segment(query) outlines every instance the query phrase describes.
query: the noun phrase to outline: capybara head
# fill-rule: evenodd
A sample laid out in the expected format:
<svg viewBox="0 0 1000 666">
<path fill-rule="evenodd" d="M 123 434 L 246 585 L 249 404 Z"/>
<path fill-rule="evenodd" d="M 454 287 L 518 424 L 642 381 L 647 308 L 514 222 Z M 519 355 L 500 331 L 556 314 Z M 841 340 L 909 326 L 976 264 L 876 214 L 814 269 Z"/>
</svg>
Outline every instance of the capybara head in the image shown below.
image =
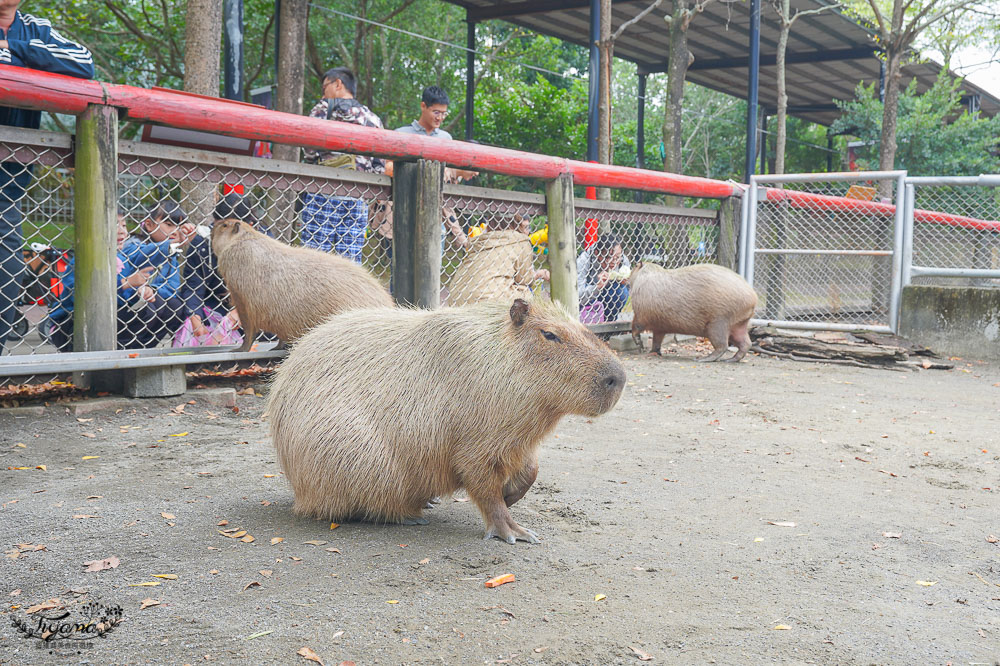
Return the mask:
<svg viewBox="0 0 1000 666">
<path fill-rule="evenodd" d="M 554 304 L 541 301 L 531 303 L 518 298 L 510 308 L 510 333 L 517 357 L 521 360 L 529 374 L 537 379 L 536 391 L 544 396 L 544 400 L 556 411 L 591 416 L 603 414 L 614 406 L 622 393 L 626 377 L 624 368 L 610 348 L 583 325 Z"/>
<path fill-rule="evenodd" d="M 215 220 L 212 227 L 211 236 L 211 244 L 213 251 L 217 254 L 222 251 L 231 244 L 231 242 L 242 234 L 250 233 L 254 233 L 252 226 L 247 223 L 234 218 Z"/>
</svg>

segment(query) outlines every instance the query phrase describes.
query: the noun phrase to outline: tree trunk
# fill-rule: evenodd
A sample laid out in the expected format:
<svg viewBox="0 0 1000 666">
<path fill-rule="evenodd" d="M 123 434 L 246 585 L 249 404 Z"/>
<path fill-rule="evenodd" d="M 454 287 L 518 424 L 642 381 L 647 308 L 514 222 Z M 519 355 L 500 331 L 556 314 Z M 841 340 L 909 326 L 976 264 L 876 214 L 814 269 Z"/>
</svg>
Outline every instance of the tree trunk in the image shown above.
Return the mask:
<svg viewBox="0 0 1000 666">
<path fill-rule="evenodd" d="M 186 14 L 184 75 L 183 86 L 185 91 L 212 96 L 219 96 L 220 66 L 220 42 L 222 27 L 222 0 L 188 0 Z"/>
<path fill-rule="evenodd" d="M 308 0 L 282 0 L 280 11 L 281 32 L 279 39 L 277 90 L 275 97 L 275 110 L 302 115 L 303 109 L 304 79 Z M 273 154 L 276 159 L 299 161 L 299 150 L 298 146 L 274 145 Z"/>
<path fill-rule="evenodd" d="M 901 63 L 903 50 L 896 48 L 892 45 L 888 45 L 886 52 L 886 65 L 885 90 L 880 149 L 879 164 L 880 170 L 892 170 L 894 166 L 894 161 L 897 148 L 896 133 L 898 112 L 899 90 L 899 82 L 901 74 Z"/>
<path fill-rule="evenodd" d="M 668 96 L 662 134 L 665 148 L 664 172 L 680 173 L 682 169 L 681 147 L 682 143 L 682 106 L 686 73 L 690 62 L 691 55 L 687 47 L 687 36 L 686 31 L 689 19 L 685 0 L 677 0 L 674 4 L 674 11 L 669 29 Z"/>
<path fill-rule="evenodd" d="M 783 174 L 785 167 L 785 156 L 787 129 L 786 124 L 788 99 L 786 81 L 786 55 L 788 38 L 791 26 L 789 18 L 790 6 L 790 0 L 782 0 L 782 12 L 776 56 L 777 98 L 775 150 L 775 162 L 773 172 L 777 174 Z M 766 137 L 764 145 L 766 146 Z"/>
<path fill-rule="evenodd" d="M 275 110 L 299 115 L 303 114 L 303 104 L 306 40 L 308 17 L 308 0 L 281 0 L 280 17 L 281 33 L 279 37 L 277 84 Z M 292 190 L 282 191 L 272 189 L 268 191 L 267 223 L 284 242 L 290 242 L 296 237 L 295 194 Z M 273 144 L 272 149 L 273 158 L 299 162 L 300 146 Z"/>
<path fill-rule="evenodd" d="M 611 109 L 610 78 L 612 45 L 611 40 L 611 0 L 601 0 L 601 14 L 600 37 L 598 46 L 600 55 L 599 72 L 598 133 L 598 161 L 602 164 L 611 164 L 611 123 L 610 119 Z M 602 200 L 610 200 L 610 190 L 606 188 L 598 188 L 598 198 Z"/>
</svg>

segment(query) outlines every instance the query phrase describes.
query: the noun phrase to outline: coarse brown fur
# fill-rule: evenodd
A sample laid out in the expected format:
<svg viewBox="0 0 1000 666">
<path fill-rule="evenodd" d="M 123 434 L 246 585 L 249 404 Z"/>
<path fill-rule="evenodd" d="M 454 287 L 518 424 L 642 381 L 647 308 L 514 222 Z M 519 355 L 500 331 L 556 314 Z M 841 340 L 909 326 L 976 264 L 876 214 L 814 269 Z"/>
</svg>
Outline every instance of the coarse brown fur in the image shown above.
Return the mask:
<svg viewBox="0 0 1000 666">
<path fill-rule="evenodd" d="M 229 292 L 232 303 L 239 315 L 245 335 L 242 351 L 249 350 L 260 331 L 267 331 L 276 334 L 282 344 L 293 341 L 331 315 L 350 309 L 393 306 L 392 299 L 382 285 L 362 267 L 342 257 L 310 248 L 289 246 L 258 231 L 245 222 L 230 219 L 215 222 L 212 231 L 212 249 L 217 258 L 219 272 Z"/>
<path fill-rule="evenodd" d="M 431 311 L 400 309 L 357 310 L 334 316 L 302 337 L 276 372 L 267 405 L 271 435 L 280 464 L 295 493 L 294 512 L 330 520 L 425 523 L 421 513 L 430 499 L 464 488 L 484 517 L 487 538 L 536 541 L 534 534 L 515 523 L 507 508 L 522 497 L 536 478 L 538 445 L 566 413 L 597 416 L 611 409 L 620 396 L 625 380 L 624 368 L 606 344 L 552 303 L 499 301 Z"/>
<path fill-rule="evenodd" d="M 728 361 L 738 362 L 744 357 L 751 344 L 748 333 L 748 325 L 757 305 L 757 295 L 747 282 L 736 273 L 724 267 L 712 264 L 698 264 L 671 270 L 665 269 L 655 264 L 648 263 L 639 265 L 631 274 L 630 282 L 633 311 L 632 337 L 642 350 L 641 333 L 646 330 L 653 331 L 652 351 L 660 355 L 664 334 L 683 334 L 707 337 L 713 345 L 713 353 L 697 360 L 708 362 L 718 360 L 727 350 L 729 344 L 735 344 L 739 350 Z"/>
</svg>

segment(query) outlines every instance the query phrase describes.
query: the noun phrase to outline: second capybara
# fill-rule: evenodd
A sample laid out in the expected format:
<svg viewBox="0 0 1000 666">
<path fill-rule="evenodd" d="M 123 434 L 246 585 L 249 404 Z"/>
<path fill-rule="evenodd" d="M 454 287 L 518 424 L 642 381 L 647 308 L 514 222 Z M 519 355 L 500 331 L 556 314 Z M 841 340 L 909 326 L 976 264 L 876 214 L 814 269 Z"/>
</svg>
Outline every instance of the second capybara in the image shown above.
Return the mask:
<svg viewBox="0 0 1000 666">
<path fill-rule="evenodd" d="M 626 380 L 623 366 L 607 345 L 554 304 L 516 299 L 429 311 L 404 309 L 356 310 L 334 316 L 302 337 L 276 372 L 267 402 L 271 435 L 280 464 L 294 491 L 294 512 L 333 521 L 358 520 L 425 525 L 422 512 L 432 498 L 464 489 L 480 511 L 486 525 L 485 538 L 538 542 L 535 534 L 517 524 L 508 510 L 536 481 L 538 445 L 565 414 L 596 416 L 608 411 L 617 403 Z"/>
<path fill-rule="evenodd" d="M 345 258 L 310 248 L 289 246 L 258 231 L 248 224 L 235 219 L 227 219 L 214 222 L 211 236 L 212 250 L 217 258 L 219 272 L 241 321 L 245 336 L 241 350 L 248 351 L 260 332 L 267 331 L 277 335 L 281 344 L 291 342 L 333 314 L 355 308 L 392 307 L 393 301 L 384 287 L 362 267 Z"/>
<path fill-rule="evenodd" d="M 751 286 L 738 274 L 724 267 L 712 264 L 697 264 L 670 270 L 651 263 L 644 263 L 632 271 L 630 278 L 631 297 L 633 309 L 632 337 L 642 350 L 641 332 L 652 330 L 652 351 L 660 355 L 664 334 L 682 334 L 708 337 L 714 349 L 710 355 L 696 360 L 707 362 L 715 361 L 725 354 L 730 344 L 737 345 L 737 353 L 727 361 L 739 362 L 745 355 L 751 344 L 747 328 L 757 305 L 757 295 Z"/>
</svg>

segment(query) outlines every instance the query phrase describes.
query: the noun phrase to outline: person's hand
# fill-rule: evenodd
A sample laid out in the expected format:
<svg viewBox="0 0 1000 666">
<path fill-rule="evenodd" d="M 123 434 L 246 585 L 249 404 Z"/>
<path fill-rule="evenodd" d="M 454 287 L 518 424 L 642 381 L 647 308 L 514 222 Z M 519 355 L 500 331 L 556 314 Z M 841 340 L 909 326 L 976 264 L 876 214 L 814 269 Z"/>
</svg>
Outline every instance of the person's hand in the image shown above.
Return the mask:
<svg viewBox="0 0 1000 666">
<path fill-rule="evenodd" d="M 600 290 L 604 288 L 608 281 L 608 271 L 603 271 L 598 275 L 597 290 Z"/>
<path fill-rule="evenodd" d="M 156 292 L 152 288 L 147 285 L 142 285 L 137 290 L 141 298 L 146 301 L 152 303 L 156 296 Z"/>
<path fill-rule="evenodd" d="M 184 223 L 179 227 L 178 232 L 179 237 L 178 242 L 182 247 L 186 247 L 196 234 L 196 226 L 192 223 Z"/>
<path fill-rule="evenodd" d="M 0 48 L 9 48 L 9 46 L 7 40 L 3 39 L 4 40 L 0 40 Z"/>
<path fill-rule="evenodd" d="M 155 268 L 151 266 L 147 266 L 134 272 L 123 281 L 123 287 L 137 289 L 147 283 Z"/>
<path fill-rule="evenodd" d="M 457 232 L 454 237 L 454 242 L 459 248 L 467 249 L 469 245 L 469 240 L 467 235 L 462 232 Z"/>
<path fill-rule="evenodd" d="M 534 275 L 534 279 L 537 280 L 550 281 L 550 273 L 548 269 L 536 269 Z"/>
<path fill-rule="evenodd" d="M 227 313 L 226 317 L 230 322 L 233 328 L 237 328 L 241 326 L 239 315 L 237 310 L 233 309 Z"/>
<path fill-rule="evenodd" d="M 192 334 L 197 337 L 201 337 L 207 335 L 209 332 L 199 315 L 191 315 L 190 319 L 191 323 Z"/>
</svg>

